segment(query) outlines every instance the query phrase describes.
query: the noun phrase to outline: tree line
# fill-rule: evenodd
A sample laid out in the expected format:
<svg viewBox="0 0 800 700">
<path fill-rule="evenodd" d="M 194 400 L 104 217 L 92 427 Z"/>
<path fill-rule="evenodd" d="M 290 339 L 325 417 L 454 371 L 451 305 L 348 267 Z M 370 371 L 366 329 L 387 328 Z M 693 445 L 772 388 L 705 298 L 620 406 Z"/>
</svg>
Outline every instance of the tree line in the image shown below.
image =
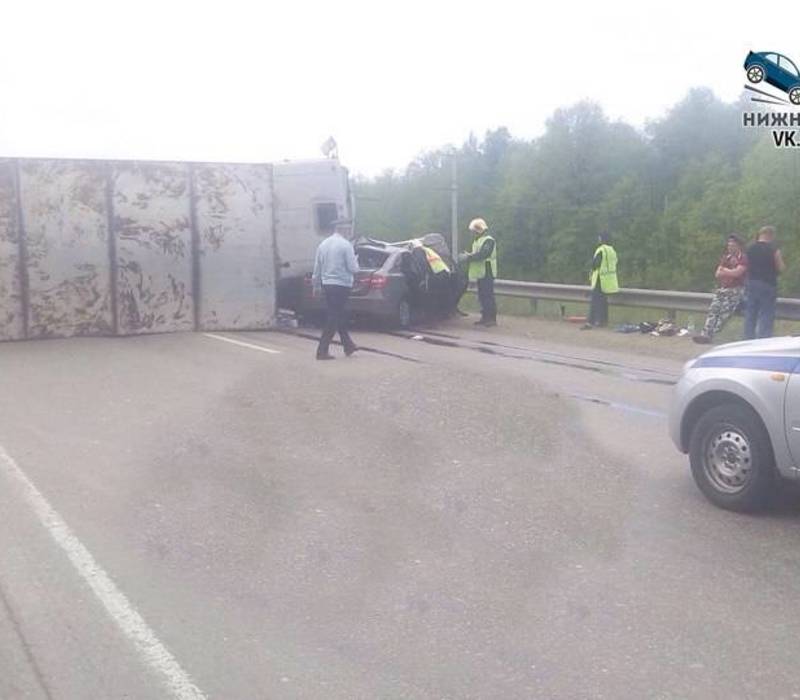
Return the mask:
<svg viewBox="0 0 800 700">
<path fill-rule="evenodd" d="M 788 267 L 779 288 L 783 295 L 800 295 L 800 190 L 798 149 L 777 149 L 768 130 L 742 128 L 742 111 L 749 108 L 743 98 L 735 103 L 722 102 L 707 88 L 696 88 L 662 117 L 640 129 L 608 118 L 599 105 L 587 101 L 556 111 L 547 121 L 544 133 L 533 141 L 514 138 L 505 127 L 490 131 L 481 139 L 471 137 L 459 148 L 443 148 L 423 154 L 401 172 L 387 171 L 377 177 L 354 179 L 359 234 L 393 241 L 433 231 L 450 232 L 450 158 L 457 157 L 461 248 L 467 245 L 466 223 L 476 215 L 487 219 L 498 242 L 501 278 L 567 283 L 585 283 L 598 232 L 609 231 L 619 255 L 621 283 L 633 287 L 704 291 L 714 286 L 713 274 L 727 234 L 736 231 L 751 241 L 760 225 L 774 224 Z"/>
</svg>

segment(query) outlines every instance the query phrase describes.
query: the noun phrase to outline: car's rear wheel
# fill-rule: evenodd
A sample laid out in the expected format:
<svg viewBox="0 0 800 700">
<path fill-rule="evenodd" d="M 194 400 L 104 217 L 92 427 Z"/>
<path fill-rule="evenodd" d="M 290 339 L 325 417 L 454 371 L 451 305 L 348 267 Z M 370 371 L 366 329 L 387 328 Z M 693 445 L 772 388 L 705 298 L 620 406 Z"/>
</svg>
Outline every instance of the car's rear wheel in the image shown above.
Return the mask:
<svg viewBox="0 0 800 700">
<path fill-rule="evenodd" d="M 394 323 L 401 328 L 410 328 L 412 321 L 412 313 L 410 304 L 406 298 L 404 298 L 399 301 L 395 314 Z"/>
<path fill-rule="evenodd" d="M 775 477 L 774 460 L 769 436 L 759 417 L 749 407 L 735 403 L 726 403 L 710 409 L 700 417 L 692 433 L 690 444 L 690 460 L 693 477 L 699 488 L 710 501 L 719 507 L 736 511 L 756 511 L 767 506 L 774 489 Z"/>
<path fill-rule="evenodd" d="M 791 102 L 795 105 L 800 105 L 800 86 L 796 86 L 791 89 L 788 94 Z"/>
<path fill-rule="evenodd" d="M 753 65 L 748 68 L 746 73 L 748 81 L 752 83 L 758 83 L 762 82 L 765 76 L 765 72 L 763 67 L 759 65 Z"/>
</svg>

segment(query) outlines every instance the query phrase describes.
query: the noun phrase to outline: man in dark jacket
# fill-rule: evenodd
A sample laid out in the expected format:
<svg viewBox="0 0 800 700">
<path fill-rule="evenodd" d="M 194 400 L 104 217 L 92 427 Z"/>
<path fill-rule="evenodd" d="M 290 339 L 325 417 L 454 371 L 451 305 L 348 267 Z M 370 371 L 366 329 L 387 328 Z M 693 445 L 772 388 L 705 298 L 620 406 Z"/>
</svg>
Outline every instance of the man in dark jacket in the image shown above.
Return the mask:
<svg viewBox="0 0 800 700">
<path fill-rule="evenodd" d="M 780 250 L 775 243 L 775 227 L 766 225 L 760 229 L 756 242 L 750 245 L 747 251 L 747 261 L 748 277 L 746 287 L 746 304 L 744 334 L 744 339 L 767 338 L 772 336 L 773 331 L 777 293 L 777 276 L 786 269 Z"/>
</svg>

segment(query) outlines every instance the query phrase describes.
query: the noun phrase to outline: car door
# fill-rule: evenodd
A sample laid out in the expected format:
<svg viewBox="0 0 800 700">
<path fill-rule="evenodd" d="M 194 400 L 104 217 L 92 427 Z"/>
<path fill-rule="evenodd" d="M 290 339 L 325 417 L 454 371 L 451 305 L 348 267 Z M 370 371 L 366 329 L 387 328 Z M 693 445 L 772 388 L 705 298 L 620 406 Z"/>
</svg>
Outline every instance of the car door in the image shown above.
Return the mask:
<svg viewBox="0 0 800 700">
<path fill-rule="evenodd" d="M 778 61 L 779 68 L 781 69 L 782 77 L 785 81 L 787 89 L 800 83 L 800 76 L 794 63 L 784 56 L 779 56 Z"/>
<path fill-rule="evenodd" d="M 795 466 L 800 467 L 800 374 L 795 372 L 788 375 L 789 379 L 785 395 L 784 410 L 784 421 L 786 437 L 791 456 Z"/>
<path fill-rule="evenodd" d="M 784 89 L 784 81 L 782 78 L 782 70 L 778 64 L 778 55 L 774 53 L 763 54 L 765 61 L 766 81 L 770 84 L 780 89 Z"/>
</svg>

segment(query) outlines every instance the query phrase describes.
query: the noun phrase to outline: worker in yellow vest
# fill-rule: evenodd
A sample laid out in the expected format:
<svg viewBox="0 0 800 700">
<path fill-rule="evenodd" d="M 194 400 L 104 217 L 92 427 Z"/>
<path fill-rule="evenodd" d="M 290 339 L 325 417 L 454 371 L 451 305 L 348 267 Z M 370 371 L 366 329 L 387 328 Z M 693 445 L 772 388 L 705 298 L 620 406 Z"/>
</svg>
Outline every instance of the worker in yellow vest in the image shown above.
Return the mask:
<svg viewBox="0 0 800 700">
<path fill-rule="evenodd" d="M 608 295 L 619 293 L 619 285 L 617 273 L 617 253 L 610 243 L 610 238 L 607 232 L 599 235 L 597 248 L 594 255 L 590 280 L 591 294 L 590 310 L 586 325 L 582 326 L 582 330 L 588 330 L 598 326 L 606 326 L 608 322 Z"/>
<path fill-rule="evenodd" d="M 437 252 L 433 249 L 423 244 L 421 247 L 425 253 L 428 265 L 433 275 L 438 275 L 443 273 L 448 274 L 450 273 L 450 269 Z"/>
<path fill-rule="evenodd" d="M 430 301 L 430 307 L 437 318 L 444 318 L 449 310 L 450 296 L 450 281 L 451 271 L 449 266 L 434 249 L 426 245 L 419 239 L 415 239 L 412 243 L 412 248 L 421 251 L 424 255 L 427 271 L 425 285 Z"/>
<path fill-rule="evenodd" d="M 469 223 L 469 230 L 473 233 L 474 237 L 470 252 L 459 255 L 459 260 L 468 264 L 468 277 L 471 282 L 476 282 L 481 310 L 481 318 L 474 324 L 488 327 L 497 325 L 496 316 L 496 304 L 494 294 L 494 281 L 497 276 L 497 248 L 495 239 L 489 234 L 487 223 L 481 218 L 476 218 Z"/>
</svg>

